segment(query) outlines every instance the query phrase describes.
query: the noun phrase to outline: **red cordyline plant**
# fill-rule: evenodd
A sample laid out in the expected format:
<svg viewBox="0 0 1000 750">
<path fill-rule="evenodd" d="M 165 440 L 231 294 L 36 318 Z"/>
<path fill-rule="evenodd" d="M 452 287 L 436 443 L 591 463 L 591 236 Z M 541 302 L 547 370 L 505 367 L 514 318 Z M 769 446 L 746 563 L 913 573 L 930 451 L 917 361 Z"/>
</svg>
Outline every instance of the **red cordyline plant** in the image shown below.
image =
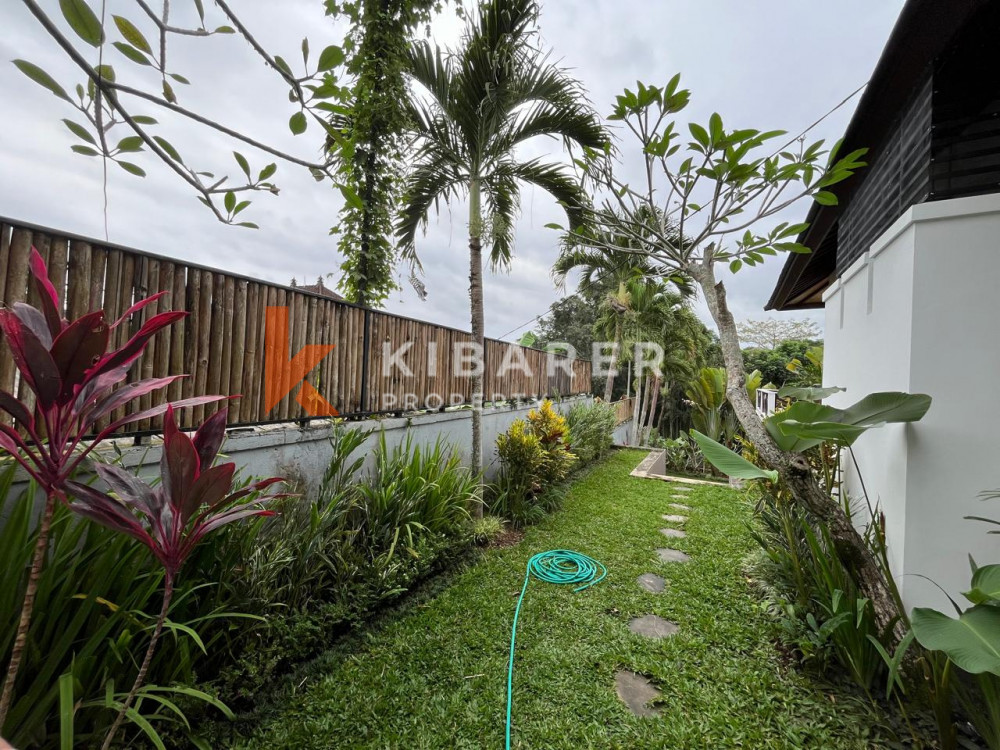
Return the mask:
<svg viewBox="0 0 1000 750">
<path fill-rule="evenodd" d="M 29 266 L 41 301 L 41 310 L 22 302 L 0 310 L 0 331 L 8 345 L 24 386 L 34 395 L 31 405 L 0 389 L 0 410 L 13 417 L 14 426 L 0 424 L 0 450 L 7 450 L 44 491 L 46 499 L 25 592 L 19 623 L 0 696 L 0 729 L 12 704 L 14 686 L 25 648 L 38 581 L 48 545 L 52 517 L 56 502 L 66 502 L 66 481 L 98 443 L 126 424 L 160 415 L 170 407 L 164 403 L 112 421 L 111 415 L 137 398 L 167 386 L 181 376 L 147 379 L 123 385 L 130 369 L 154 334 L 185 316 L 185 312 L 165 312 L 152 316 L 122 347 L 108 351 L 110 332 L 165 293 L 156 294 L 135 304 L 109 326 L 102 311 L 91 312 L 71 322 L 63 318 L 61 301 L 39 253 L 32 247 Z M 223 396 L 202 396 L 174 402 L 172 407 L 192 406 L 222 400 Z"/>
<path fill-rule="evenodd" d="M 137 677 L 101 747 L 109 748 L 136 695 L 143 684 L 167 615 L 177 575 L 184 562 L 202 538 L 211 531 L 248 516 L 274 514 L 262 507 L 262 503 L 287 495 L 275 494 L 259 497 L 262 491 L 284 479 L 272 478 L 251 483 L 232 493 L 235 463 L 213 464 L 225 435 L 227 410 L 223 409 L 207 420 L 191 438 L 177 429 L 172 408 L 168 405 L 165 416 L 159 487 L 154 488 L 133 474 L 117 466 L 97 463 L 94 468 L 114 496 L 78 482 L 69 481 L 66 486 L 74 498 L 68 507 L 75 512 L 111 529 L 130 536 L 147 546 L 164 569 L 164 587 L 162 607 Z"/>
</svg>

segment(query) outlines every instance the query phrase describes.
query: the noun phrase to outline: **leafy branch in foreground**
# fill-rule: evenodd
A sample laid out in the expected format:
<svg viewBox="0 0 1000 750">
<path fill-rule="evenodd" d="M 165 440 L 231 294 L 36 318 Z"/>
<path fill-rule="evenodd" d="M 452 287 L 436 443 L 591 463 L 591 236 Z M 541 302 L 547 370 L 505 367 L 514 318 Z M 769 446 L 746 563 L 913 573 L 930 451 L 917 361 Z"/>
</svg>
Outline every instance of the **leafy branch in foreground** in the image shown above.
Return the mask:
<svg viewBox="0 0 1000 750">
<path fill-rule="evenodd" d="M 298 75 L 284 58 L 267 52 L 224 0 L 215 0 L 225 22 L 211 29 L 207 23 L 203 0 L 193 0 L 200 25 L 188 28 L 170 24 L 171 0 L 163 0 L 159 14 L 144 0 L 132 0 L 143 18 L 138 22 L 122 15 L 112 15 L 109 23 L 99 19 L 87 0 L 60 0 L 63 19 L 78 40 L 63 32 L 35 0 L 21 0 L 43 28 L 86 77 L 75 86 L 73 96 L 45 70 L 24 59 L 13 61 L 22 73 L 74 108 L 82 118 L 62 120 L 78 141 L 71 150 L 85 156 L 106 158 L 134 176 L 144 177 L 147 171 L 132 160 L 134 154 L 148 150 L 184 181 L 221 222 L 256 229 L 255 223 L 243 220 L 242 214 L 251 202 L 239 199 L 242 192 L 279 192 L 272 178 L 277 170 L 276 161 L 253 167 L 240 151 L 232 152 L 240 174 L 238 181 L 187 165 L 178 150 L 165 138 L 151 129 L 159 123 L 154 117 L 134 111 L 132 104 L 137 100 L 181 116 L 279 160 L 309 170 L 317 180 L 338 183 L 334 147 L 322 161 L 298 157 L 179 104 L 178 90 L 191 82 L 175 69 L 168 54 L 171 37 L 208 37 L 237 34 L 289 88 L 289 100 L 296 108 L 288 122 L 292 134 L 301 135 L 312 120 L 334 146 L 342 141 L 341 133 L 326 121 L 329 115 L 349 94 L 334 71 L 344 63 L 345 53 L 339 45 L 329 45 L 311 63 L 308 39 L 302 41 L 303 74 Z M 104 59 L 112 50 L 137 68 L 158 73 L 157 91 L 122 83 L 117 69 Z M 92 65 L 84 54 L 90 47 L 98 50 L 98 62 Z M 104 25 L 113 23 L 118 40 L 112 42 Z M 345 195 L 356 197 L 348 186 L 340 186 Z"/>
</svg>

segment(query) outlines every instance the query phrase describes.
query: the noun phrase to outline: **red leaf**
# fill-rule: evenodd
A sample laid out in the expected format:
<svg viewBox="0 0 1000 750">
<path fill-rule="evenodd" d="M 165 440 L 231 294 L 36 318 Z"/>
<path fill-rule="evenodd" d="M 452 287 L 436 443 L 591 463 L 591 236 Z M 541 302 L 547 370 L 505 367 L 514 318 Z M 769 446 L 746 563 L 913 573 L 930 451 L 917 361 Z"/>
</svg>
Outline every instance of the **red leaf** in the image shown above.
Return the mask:
<svg viewBox="0 0 1000 750">
<path fill-rule="evenodd" d="M 26 406 L 12 395 L 0 389 L 0 409 L 6 412 L 15 419 L 17 423 L 26 427 L 30 430 L 33 429 L 33 420 L 29 410 Z"/>
<path fill-rule="evenodd" d="M 224 396 L 212 395 L 214 396 L 202 396 L 179 400 L 168 404 L 161 404 L 131 415 L 123 417 L 110 425 L 101 432 L 97 439 L 102 439 L 116 430 L 125 425 L 133 422 L 158 416 L 164 413 L 168 407 L 178 410 L 182 408 L 207 404 L 228 398 Z"/>
<path fill-rule="evenodd" d="M 227 463 L 204 470 L 183 499 L 181 510 L 181 523 L 186 526 L 188 521 L 198 509 L 205 505 L 213 507 L 225 499 L 232 488 L 232 483 L 236 468 L 235 463 Z"/>
<path fill-rule="evenodd" d="M 90 423 L 96 421 L 138 397 L 162 388 L 179 379 L 187 376 L 181 375 L 158 378 L 152 378 L 126 384 L 110 393 L 97 403 L 92 412 L 87 418 Z"/>
<path fill-rule="evenodd" d="M 227 421 L 228 408 L 223 408 L 206 420 L 197 430 L 193 440 L 196 449 L 199 455 L 200 465 L 204 468 L 212 466 L 224 440 Z"/>
<path fill-rule="evenodd" d="M 161 484 L 166 500 L 177 515 L 183 517 L 182 509 L 184 500 L 189 494 L 199 474 L 200 464 L 197 452 L 190 437 L 178 430 L 173 415 L 173 408 L 168 406 L 164 420 L 163 447 L 161 461 Z"/>
<path fill-rule="evenodd" d="M 108 495 L 92 487 L 71 481 L 66 484 L 68 490 L 76 499 L 68 504 L 71 510 L 113 530 L 129 535 L 144 544 L 156 554 L 156 548 L 152 539 L 137 519 L 120 503 Z"/>
<path fill-rule="evenodd" d="M 50 331 L 42 312 L 26 303 L 16 302 L 11 307 L 12 311 L 25 326 L 34 333 L 45 348 L 51 349 L 53 339 Z"/>
<path fill-rule="evenodd" d="M 64 323 L 61 313 L 62 306 L 58 293 L 49 278 L 47 269 L 44 261 L 36 249 L 32 247 L 29 262 L 29 267 L 32 274 L 42 302 L 42 307 L 51 338 L 57 337 L 64 327 Z"/>
<path fill-rule="evenodd" d="M 167 291 L 161 291 L 132 305 L 125 313 L 111 325 L 112 329 L 116 328 L 130 317 L 131 315 L 164 296 L 170 293 Z"/>
<path fill-rule="evenodd" d="M 103 372 L 110 368 L 114 368 L 131 363 L 140 355 L 151 337 L 161 329 L 186 316 L 187 312 L 179 311 L 171 311 L 158 314 L 145 323 L 139 331 L 123 346 L 119 349 L 110 353 L 101 360 L 95 368 L 95 372 Z"/>
<path fill-rule="evenodd" d="M 116 465 L 94 462 L 94 469 L 98 475 L 118 497 L 121 502 L 135 507 L 149 518 L 154 526 L 159 526 L 159 518 L 161 510 L 162 498 L 154 489 L 134 474 Z"/>
<path fill-rule="evenodd" d="M 59 372 L 48 350 L 42 344 L 34 333 L 24 325 L 14 313 L 8 310 L 0 309 L 0 328 L 6 337 L 16 364 L 26 383 L 36 395 L 40 407 L 47 410 L 56 403 L 61 387 Z"/>
<path fill-rule="evenodd" d="M 109 330 L 103 319 L 103 311 L 98 310 L 83 316 L 69 324 L 55 340 L 52 345 L 51 352 L 61 375 L 62 383 L 62 397 L 64 401 L 74 395 L 74 390 L 85 382 L 85 375 L 101 358 L 107 350 Z"/>
</svg>

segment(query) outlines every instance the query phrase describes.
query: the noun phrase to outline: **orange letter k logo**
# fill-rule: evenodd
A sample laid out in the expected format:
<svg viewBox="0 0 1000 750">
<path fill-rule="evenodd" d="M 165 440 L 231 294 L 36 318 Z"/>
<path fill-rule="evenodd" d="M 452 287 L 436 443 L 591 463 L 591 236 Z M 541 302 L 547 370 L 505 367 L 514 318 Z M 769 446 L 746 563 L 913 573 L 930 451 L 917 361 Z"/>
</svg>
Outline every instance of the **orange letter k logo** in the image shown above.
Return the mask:
<svg viewBox="0 0 1000 750">
<path fill-rule="evenodd" d="M 265 412 L 270 412 L 300 381 L 302 386 L 295 400 L 301 405 L 310 417 L 338 416 L 337 411 L 304 377 L 334 349 L 334 345 L 306 345 L 289 359 L 290 354 L 288 307 L 267 307 L 265 321 Z"/>
</svg>

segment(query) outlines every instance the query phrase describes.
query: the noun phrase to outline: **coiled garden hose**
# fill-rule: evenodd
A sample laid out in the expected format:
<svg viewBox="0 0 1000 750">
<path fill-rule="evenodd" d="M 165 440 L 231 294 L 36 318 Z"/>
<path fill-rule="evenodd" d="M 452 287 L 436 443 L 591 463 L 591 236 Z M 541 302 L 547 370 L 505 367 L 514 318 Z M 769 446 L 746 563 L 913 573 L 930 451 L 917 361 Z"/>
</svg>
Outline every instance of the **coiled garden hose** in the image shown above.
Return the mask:
<svg viewBox="0 0 1000 750">
<path fill-rule="evenodd" d="M 578 592 L 598 583 L 606 577 L 607 569 L 602 563 L 584 554 L 569 550 L 558 549 L 539 553 L 530 558 L 527 565 L 525 577 L 515 611 L 511 633 L 507 688 L 506 737 L 506 749 L 511 750 L 511 728 L 512 688 L 516 632 L 519 616 L 529 582 L 532 576 L 541 581 L 561 585 L 577 585 L 573 592 Z"/>
</svg>

